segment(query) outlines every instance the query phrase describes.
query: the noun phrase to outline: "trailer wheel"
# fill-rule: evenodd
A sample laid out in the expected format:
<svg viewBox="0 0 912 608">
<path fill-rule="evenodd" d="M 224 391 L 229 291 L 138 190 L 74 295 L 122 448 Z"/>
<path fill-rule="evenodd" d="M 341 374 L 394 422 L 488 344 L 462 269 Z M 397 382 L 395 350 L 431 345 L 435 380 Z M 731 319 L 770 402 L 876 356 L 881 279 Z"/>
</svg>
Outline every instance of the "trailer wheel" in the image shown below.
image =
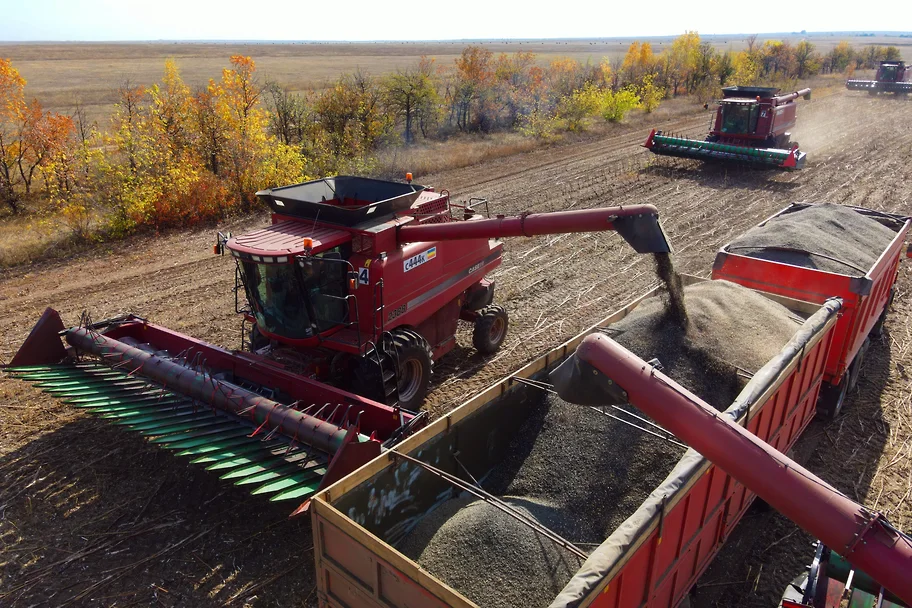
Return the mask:
<svg viewBox="0 0 912 608">
<path fill-rule="evenodd" d="M 876 338 L 882 337 L 889 310 L 895 298 L 895 286 L 890 291 L 890 295 L 881 314 L 876 323 L 872 328 L 870 335 Z"/>
<path fill-rule="evenodd" d="M 404 327 L 391 331 L 392 345 L 394 351 L 391 355 L 398 368 L 397 373 L 398 403 L 401 408 L 409 410 L 417 410 L 425 398 L 427 393 L 432 372 L 432 350 L 427 340 L 416 331 Z"/>
<path fill-rule="evenodd" d="M 840 383 L 836 386 L 826 383 L 822 384 L 818 400 L 817 411 L 825 420 L 833 420 L 839 415 L 843 406 L 849 387 L 849 373 L 845 373 Z"/>
<path fill-rule="evenodd" d="M 870 337 L 868 336 L 856 355 L 847 374 L 849 378 L 847 393 L 853 391 L 857 384 L 860 374 L 861 368 L 863 367 L 867 351 L 870 347 L 871 343 Z"/>
<path fill-rule="evenodd" d="M 483 354 L 491 354 L 497 351 L 505 339 L 509 323 L 508 314 L 502 306 L 496 305 L 490 305 L 478 311 L 473 334 L 473 344 L 477 351 Z"/>
</svg>

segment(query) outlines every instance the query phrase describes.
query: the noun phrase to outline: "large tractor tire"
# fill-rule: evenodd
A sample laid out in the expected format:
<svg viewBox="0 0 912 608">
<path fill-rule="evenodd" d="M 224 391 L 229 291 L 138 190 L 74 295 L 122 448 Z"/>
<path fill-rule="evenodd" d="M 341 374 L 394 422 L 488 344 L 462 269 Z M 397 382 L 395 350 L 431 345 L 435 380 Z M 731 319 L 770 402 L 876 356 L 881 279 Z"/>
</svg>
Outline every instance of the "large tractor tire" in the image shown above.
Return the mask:
<svg viewBox="0 0 912 608">
<path fill-rule="evenodd" d="M 427 340 L 416 331 L 406 328 L 399 328 L 390 332 L 388 352 L 396 367 L 396 379 L 399 407 L 409 410 L 416 411 L 424 400 L 427 394 L 432 373 L 433 357 L 431 348 Z"/>
<path fill-rule="evenodd" d="M 473 344 L 476 350 L 483 354 L 491 354 L 497 351 L 505 340 L 509 323 L 508 314 L 502 306 L 496 305 L 489 305 L 478 311 L 473 333 Z"/>
<path fill-rule="evenodd" d="M 391 406 L 396 405 L 406 410 L 417 411 L 427 395 L 432 371 L 433 358 L 431 348 L 426 339 L 417 332 L 407 328 L 398 328 L 384 335 L 381 341 L 379 356 L 376 351 L 372 351 L 363 357 L 354 359 L 351 370 L 350 390 L 365 397 Z"/>
</svg>

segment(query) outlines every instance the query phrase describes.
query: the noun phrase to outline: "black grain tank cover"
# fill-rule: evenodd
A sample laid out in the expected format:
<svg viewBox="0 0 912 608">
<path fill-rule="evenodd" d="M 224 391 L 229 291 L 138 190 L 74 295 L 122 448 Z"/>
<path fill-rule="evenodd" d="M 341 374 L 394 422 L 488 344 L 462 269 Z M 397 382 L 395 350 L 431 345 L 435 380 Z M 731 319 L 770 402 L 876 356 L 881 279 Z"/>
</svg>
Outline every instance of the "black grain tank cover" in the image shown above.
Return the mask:
<svg viewBox="0 0 912 608">
<path fill-rule="evenodd" d="M 768 99 L 776 96 L 780 89 L 776 88 L 766 87 L 732 86 L 722 88 L 724 98 L 754 98 L 759 97 L 762 99 Z"/>
<path fill-rule="evenodd" d="M 315 220 L 345 226 L 353 226 L 370 219 L 386 216 L 409 209 L 426 186 L 351 176 L 336 176 L 308 182 L 264 190 L 256 193 L 257 197 L 268 205 L 273 212 L 288 216 Z"/>
</svg>

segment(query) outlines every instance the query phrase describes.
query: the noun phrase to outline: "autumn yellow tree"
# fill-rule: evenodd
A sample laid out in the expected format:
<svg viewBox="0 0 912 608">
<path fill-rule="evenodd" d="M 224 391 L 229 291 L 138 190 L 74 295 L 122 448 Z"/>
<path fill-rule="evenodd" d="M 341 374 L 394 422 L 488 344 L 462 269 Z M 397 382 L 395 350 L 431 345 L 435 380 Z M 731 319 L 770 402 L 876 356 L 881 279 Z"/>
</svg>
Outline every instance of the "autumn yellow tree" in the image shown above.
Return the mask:
<svg viewBox="0 0 912 608">
<path fill-rule="evenodd" d="M 226 181 L 233 199 L 246 205 L 252 202 L 256 191 L 262 188 L 290 183 L 303 178 L 304 161 L 299 150 L 280 141 L 267 133 L 268 115 L 260 100 L 262 90 L 257 80 L 255 62 L 249 57 L 235 55 L 230 58 L 231 68 L 224 68 L 220 82 L 211 80 L 205 94 L 197 98 L 197 113 L 206 142 L 203 149 L 209 154 L 214 173 Z"/>
<path fill-rule="evenodd" d="M 25 80 L 9 60 L 0 58 L 0 200 L 8 206 L 13 213 L 19 213 L 22 197 L 31 194 L 34 180 L 41 172 L 42 167 L 56 157 L 73 132 L 73 124 L 70 117 L 44 111 L 38 100 L 26 101 L 24 93 Z"/>
<path fill-rule="evenodd" d="M 650 43 L 646 42 L 640 43 L 636 41 L 630 45 L 624 59 L 621 68 L 626 84 L 639 84 L 646 75 L 655 73 L 657 69 L 657 59 L 653 51 Z"/>
<path fill-rule="evenodd" d="M 465 48 L 455 61 L 456 77 L 451 102 L 451 117 L 460 130 L 469 130 L 472 125 L 484 130 L 491 124 L 487 113 L 488 97 L 494 76 L 494 56 L 491 51 L 479 46 L 472 45 Z"/>
<path fill-rule="evenodd" d="M 701 42 L 698 33 L 694 31 L 687 31 L 673 41 L 672 45 L 662 56 L 665 78 L 671 90 L 672 96 L 677 96 L 679 87 L 684 85 L 689 93 L 693 90 L 694 76 L 697 70 Z"/>
<path fill-rule="evenodd" d="M 383 79 L 382 88 L 386 106 L 394 116 L 403 123 L 403 138 L 407 146 L 414 141 L 415 124 L 420 123 L 422 117 L 427 118 L 437 101 L 437 90 L 434 79 L 433 61 L 423 57 L 415 67 L 399 70 Z M 422 132 L 426 137 L 426 129 Z M 429 121 L 425 120 L 424 125 Z"/>
</svg>

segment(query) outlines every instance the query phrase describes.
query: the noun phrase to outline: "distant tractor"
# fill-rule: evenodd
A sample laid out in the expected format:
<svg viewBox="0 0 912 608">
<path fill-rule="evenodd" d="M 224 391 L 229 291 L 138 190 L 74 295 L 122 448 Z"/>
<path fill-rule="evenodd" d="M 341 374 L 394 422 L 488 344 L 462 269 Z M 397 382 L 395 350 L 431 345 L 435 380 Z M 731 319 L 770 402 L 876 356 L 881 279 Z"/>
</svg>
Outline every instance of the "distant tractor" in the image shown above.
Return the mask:
<svg viewBox="0 0 912 608">
<path fill-rule="evenodd" d="M 846 82 L 847 89 L 867 91 L 871 94 L 886 93 L 907 94 L 912 93 L 912 66 L 906 66 L 903 61 L 883 61 L 878 68 L 874 80 L 851 79 Z"/>
<path fill-rule="evenodd" d="M 704 140 L 691 139 L 667 134 L 654 128 L 643 146 L 656 154 L 690 158 L 707 161 L 738 162 L 757 166 L 796 169 L 802 168 L 806 159 L 806 153 L 800 151 L 797 143 L 792 142 L 790 130 L 796 123 L 796 98 L 810 99 L 811 88 L 779 96 L 777 88 L 732 86 L 723 88 L 723 99 L 719 101 L 710 132 Z"/>
</svg>

